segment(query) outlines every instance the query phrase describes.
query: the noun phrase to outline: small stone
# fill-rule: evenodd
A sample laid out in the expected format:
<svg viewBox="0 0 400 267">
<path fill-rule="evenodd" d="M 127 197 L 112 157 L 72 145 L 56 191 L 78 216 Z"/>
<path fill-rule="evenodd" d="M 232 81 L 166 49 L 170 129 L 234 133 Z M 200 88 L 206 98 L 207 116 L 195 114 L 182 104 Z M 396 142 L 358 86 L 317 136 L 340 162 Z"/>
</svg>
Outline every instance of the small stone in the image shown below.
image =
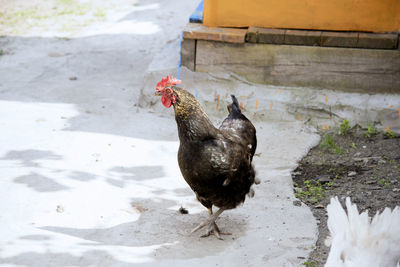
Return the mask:
<svg viewBox="0 0 400 267">
<path fill-rule="evenodd" d="M 64 212 L 64 208 L 60 205 L 57 205 L 56 211 L 60 213 Z"/>
<path fill-rule="evenodd" d="M 351 171 L 348 173 L 348 177 L 351 177 L 356 175 L 357 173 L 355 171 Z"/>
<path fill-rule="evenodd" d="M 326 183 L 331 181 L 331 176 L 329 175 L 319 175 L 321 176 L 317 176 L 316 179 L 317 180 L 322 183 Z"/>
<path fill-rule="evenodd" d="M 394 192 L 400 192 L 400 188 L 395 188 L 391 190 Z"/>
<path fill-rule="evenodd" d="M 359 157 L 361 154 L 361 152 L 358 152 L 354 154 L 354 157 Z"/>
<path fill-rule="evenodd" d="M 74 81 L 78 79 L 76 76 L 71 76 L 73 77 L 69 77 L 69 80 Z"/>
<path fill-rule="evenodd" d="M 365 150 L 366 146 L 365 145 L 361 147 L 363 147 Z"/>
<path fill-rule="evenodd" d="M 293 205 L 296 206 L 301 206 L 301 201 L 297 200 L 296 200 L 294 202 L 293 200 Z"/>
<path fill-rule="evenodd" d="M 350 195 L 351 193 L 351 191 L 347 191 L 346 194 L 346 195 Z"/>
<path fill-rule="evenodd" d="M 314 206 L 314 208 L 318 209 L 322 209 L 325 207 L 321 204 L 318 204 Z"/>
<path fill-rule="evenodd" d="M 300 171 L 296 171 L 298 172 L 293 172 L 292 175 L 294 176 L 298 176 L 302 174 Z"/>
<path fill-rule="evenodd" d="M 303 190 L 303 189 L 299 187 L 295 187 L 294 190 L 298 193 L 302 192 Z"/>
<path fill-rule="evenodd" d="M 182 214 L 188 214 L 189 213 L 187 209 L 186 209 L 181 206 L 179 209 L 179 212 Z"/>
<path fill-rule="evenodd" d="M 384 164 L 387 162 L 385 160 L 381 159 L 379 161 L 378 159 L 378 164 Z"/>
<path fill-rule="evenodd" d="M 368 162 L 368 158 L 364 157 L 365 158 L 360 158 L 354 157 L 354 159 L 353 157 L 354 161 L 364 161 L 362 162 L 367 163 Z"/>
<path fill-rule="evenodd" d="M 369 180 L 365 182 L 367 183 L 365 184 L 374 184 L 377 182 L 373 180 Z"/>
</svg>

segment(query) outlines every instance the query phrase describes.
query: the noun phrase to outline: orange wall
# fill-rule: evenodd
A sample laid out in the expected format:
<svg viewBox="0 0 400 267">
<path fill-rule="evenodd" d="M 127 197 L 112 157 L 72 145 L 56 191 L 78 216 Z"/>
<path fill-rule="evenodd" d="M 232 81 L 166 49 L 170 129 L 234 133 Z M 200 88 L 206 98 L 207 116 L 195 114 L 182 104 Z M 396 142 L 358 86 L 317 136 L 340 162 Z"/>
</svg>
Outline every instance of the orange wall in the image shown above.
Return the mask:
<svg viewBox="0 0 400 267">
<path fill-rule="evenodd" d="M 390 32 L 400 31 L 400 0 L 204 0 L 203 19 L 204 25 L 208 26 L 231 27 L 241 27 L 256 26 L 270 28 L 285 28 L 322 30 L 353 31 Z"/>
</svg>

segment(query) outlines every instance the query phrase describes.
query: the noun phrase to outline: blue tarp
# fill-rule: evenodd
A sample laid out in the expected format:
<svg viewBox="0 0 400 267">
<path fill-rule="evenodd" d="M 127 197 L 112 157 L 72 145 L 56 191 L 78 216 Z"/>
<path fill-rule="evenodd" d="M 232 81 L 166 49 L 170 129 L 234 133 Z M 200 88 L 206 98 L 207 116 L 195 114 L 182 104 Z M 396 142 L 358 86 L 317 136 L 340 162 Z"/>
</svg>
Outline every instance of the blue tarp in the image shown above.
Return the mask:
<svg viewBox="0 0 400 267">
<path fill-rule="evenodd" d="M 202 23 L 203 21 L 203 0 L 199 3 L 199 4 L 195 11 L 192 14 L 189 19 L 189 22 L 194 23 Z"/>
</svg>

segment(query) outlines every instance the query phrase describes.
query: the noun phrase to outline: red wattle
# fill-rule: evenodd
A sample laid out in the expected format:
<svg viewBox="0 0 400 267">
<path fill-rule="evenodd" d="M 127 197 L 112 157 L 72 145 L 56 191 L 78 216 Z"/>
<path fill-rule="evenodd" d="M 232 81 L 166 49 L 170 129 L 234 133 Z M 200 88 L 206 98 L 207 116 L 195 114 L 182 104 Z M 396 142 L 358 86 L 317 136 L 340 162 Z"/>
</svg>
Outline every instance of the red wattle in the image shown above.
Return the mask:
<svg viewBox="0 0 400 267">
<path fill-rule="evenodd" d="M 161 99 L 162 104 L 167 108 L 171 107 L 172 103 L 170 99 L 165 97 L 166 96 L 162 96 Z"/>
</svg>

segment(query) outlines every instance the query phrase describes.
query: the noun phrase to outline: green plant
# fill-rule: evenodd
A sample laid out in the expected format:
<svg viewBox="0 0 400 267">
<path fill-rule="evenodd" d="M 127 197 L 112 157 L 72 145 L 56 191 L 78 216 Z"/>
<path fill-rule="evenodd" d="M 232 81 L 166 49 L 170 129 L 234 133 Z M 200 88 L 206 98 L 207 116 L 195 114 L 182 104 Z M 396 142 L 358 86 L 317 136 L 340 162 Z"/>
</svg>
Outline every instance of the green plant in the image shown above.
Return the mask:
<svg viewBox="0 0 400 267">
<path fill-rule="evenodd" d="M 317 262 L 313 260 L 308 260 L 310 261 L 307 261 L 301 264 L 307 267 L 318 267 L 318 263 Z"/>
<path fill-rule="evenodd" d="M 106 16 L 106 12 L 105 11 L 100 9 L 101 8 L 97 8 L 93 14 L 96 18 L 97 17 L 104 18 Z"/>
<path fill-rule="evenodd" d="M 357 147 L 353 141 L 351 144 L 351 146 L 353 149 L 357 149 Z"/>
<path fill-rule="evenodd" d="M 332 187 L 335 183 L 336 181 L 339 177 L 339 176 L 337 173 L 333 179 L 333 181 L 330 181 L 325 184 L 327 188 L 328 187 Z"/>
<path fill-rule="evenodd" d="M 341 122 L 340 127 L 338 133 L 340 135 L 346 135 L 349 131 L 351 129 L 349 121 L 346 119 L 344 119 L 342 123 Z"/>
<path fill-rule="evenodd" d="M 295 187 L 297 188 L 295 188 L 296 192 L 295 191 L 295 196 L 303 201 L 308 200 L 315 203 L 321 200 L 325 197 L 325 190 L 323 189 L 321 184 L 317 181 L 313 183 L 312 184 L 310 180 L 305 180 L 303 183 L 304 187 L 302 188 Z"/>
<path fill-rule="evenodd" d="M 380 179 L 379 181 L 378 179 L 378 184 L 381 185 L 386 186 L 390 186 L 391 184 L 392 183 L 388 180 L 384 179 Z"/>
<path fill-rule="evenodd" d="M 395 133 L 388 129 L 386 131 L 385 129 L 385 134 L 387 137 L 391 139 L 395 138 Z"/>
<path fill-rule="evenodd" d="M 338 146 L 332 136 L 328 134 L 325 134 L 323 140 L 320 144 L 320 146 L 324 149 L 337 154 L 343 154 L 343 150 Z"/>
<path fill-rule="evenodd" d="M 367 128 L 367 132 L 364 133 L 364 135 L 366 138 L 370 138 L 375 135 L 377 134 L 377 130 L 376 129 L 373 125 L 369 124 L 368 124 Z"/>
</svg>

